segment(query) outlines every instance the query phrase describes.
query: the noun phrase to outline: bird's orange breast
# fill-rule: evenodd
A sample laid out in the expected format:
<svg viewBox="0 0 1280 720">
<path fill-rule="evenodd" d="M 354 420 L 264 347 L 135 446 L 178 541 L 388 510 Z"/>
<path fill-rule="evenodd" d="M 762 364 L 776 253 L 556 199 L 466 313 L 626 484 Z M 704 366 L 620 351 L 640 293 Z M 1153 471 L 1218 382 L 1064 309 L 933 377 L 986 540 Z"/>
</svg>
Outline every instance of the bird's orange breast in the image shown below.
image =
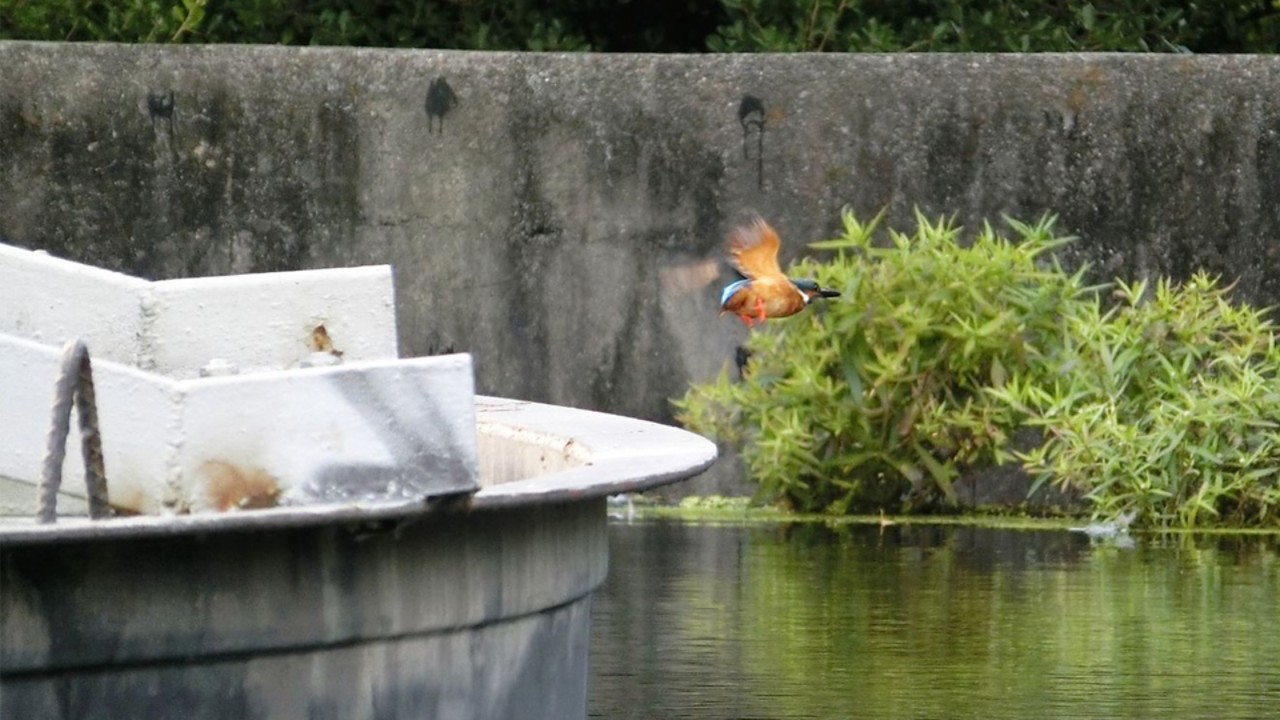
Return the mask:
<svg viewBox="0 0 1280 720">
<path fill-rule="evenodd" d="M 755 316 L 762 301 L 766 317 L 773 318 L 793 315 L 804 309 L 806 304 L 803 297 L 797 289 L 788 282 L 784 284 L 765 279 L 759 279 L 745 286 L 728 299 L 722 310 L 742 316 Z"/>
</svg>

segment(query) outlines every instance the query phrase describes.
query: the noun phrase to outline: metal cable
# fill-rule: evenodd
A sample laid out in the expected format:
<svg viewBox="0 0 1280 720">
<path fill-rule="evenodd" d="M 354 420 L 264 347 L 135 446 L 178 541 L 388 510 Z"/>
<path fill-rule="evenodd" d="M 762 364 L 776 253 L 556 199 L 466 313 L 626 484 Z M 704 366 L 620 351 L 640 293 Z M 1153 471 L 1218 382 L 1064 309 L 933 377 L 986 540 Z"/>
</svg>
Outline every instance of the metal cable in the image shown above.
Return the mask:
<svg viewBox="0 0 1280 720">
<path fill-rule="evenodd" d="M 41 523 L 54 523 L 57 517 L 57 495 L 61 484 L 66 442 L 69 431 L 71 407 L 74 399 L 81 435 L 81 452 L 84 463 L 89 515 L 95 519 L 108 517 L 111 513 L 107 498 L 108 494 L 96 408 L 95 394 L 89 353 L 83 341 L 78 339 L 67 344 L 64 349 L 60 371 L 55 387 L 55 396 L 41 479 L 38 487 L 39 497 L 37 521 Z"/>
</svg>

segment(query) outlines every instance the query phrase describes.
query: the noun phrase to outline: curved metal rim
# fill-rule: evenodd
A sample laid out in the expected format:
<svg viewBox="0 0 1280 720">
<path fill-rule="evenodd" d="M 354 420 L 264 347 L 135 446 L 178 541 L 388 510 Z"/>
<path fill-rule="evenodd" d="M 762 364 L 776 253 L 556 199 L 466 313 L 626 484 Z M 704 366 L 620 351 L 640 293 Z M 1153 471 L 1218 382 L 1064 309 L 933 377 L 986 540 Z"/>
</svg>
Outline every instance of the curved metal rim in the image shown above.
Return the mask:
<svg viewBox="0 0 1280 720">
<path fill-rule="evenodd" d="M 369 523 L 404 522 L 442 512 L 474 511 L 579 501 L 621 493 L 644 491 L 697 475 L 709 467 L 718 456 L 715 445 L 704 438 L 677 428 L 622 416 L 511 399 L 476 396 L 476 422 L 500 425 L 530 432 L 574 446 L 573 457 L 582 463 L 566 470 L 486 487 L 469 497 L 390 503 L 299 506 L 247 511 L 169 516 L 141 516 L 103 520 L 61 517 L 56 524 L 0 526 L 0 545 L 57 543 L 89 539 L 119 539 L 184 534 L 258 530 L 335 523 Z"/>
</svg>

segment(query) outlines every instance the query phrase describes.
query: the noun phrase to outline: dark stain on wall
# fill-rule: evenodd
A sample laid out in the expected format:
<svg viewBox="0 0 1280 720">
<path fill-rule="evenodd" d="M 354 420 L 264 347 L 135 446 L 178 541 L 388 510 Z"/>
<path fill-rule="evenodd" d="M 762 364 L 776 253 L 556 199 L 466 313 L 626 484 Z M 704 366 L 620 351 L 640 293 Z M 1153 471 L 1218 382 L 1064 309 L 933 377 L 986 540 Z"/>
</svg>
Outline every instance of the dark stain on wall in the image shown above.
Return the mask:
<svg viewBox="0 0 1280 720">
<path fill-rule="evenodd" d="M 149 92 L 147 98 L 148 111 L 152 121 L 153 131 L 156 127 L 158 122 L 164 124 L 171 135 L 174 129 L 174 120 L 176 99 L 174 90 L 170 90 L 166 92 Z"/>
<path fill-rule="evenodd" d="M 157 243 L 146 231 L 152 177 L 148 166 L 150 130 L 131 108 L 103 102 L 92 122 L 78 116 L 77 122 L 53 122 L 34 129 L 20 148 L 38 157 L 39 181 L 47 189 L 43 199 L 46 209 L 32 236 L 18 238 L 48 248 L 52 253 L 71 256 L 93 264 L 149 277 L 157 270 Z"/>
<path fill-rule="evenodd" d="M 753 135 L 755 142 L 754 154 L 756 162 L 757 184 L 757 189 L 762 191 L 764 187 L 763 153 L 765 132 L 767 119 L 766 107 L 762 99 L 748 93 L 741 98 L 737 113 L 738 121 L 742 128 L 743 137 L 742 142 L 743 159 L 749 159 L 751 155 L 750 148 Z"/>
<path fill-rule="evenodd" d="M 13 232 L 15 240 L 92 264 L 148 278 L 196 275 L 218 272 L 298 269 L 314 263 L 315 252 L 347 237 L 359 216 L 359 165 L 357 129 L 353 106 L 342 104 L 341 99 L 274 105 L 265 98 L 241 97 L 215 85 L 180 95 L 170 92 L 146 94 L 139 100 L 146 112 L 101 98 L 93 112 L 72 108 L 30 111 L 35 123 L 24 121 L 20 104 L 2 98 L 11 129 L 4 142 L 15 147 L 24 167 L 37 174 L 24 178 L 45 206 L 58 209 L 43 216 L 40 222 Z M 50 112 L 75 121 L 47 122 Z M 178 100 L 186 104 L 186 112 L 176 112 Z"/>
<path fill-rule="evenodd" d="M 443 135 L 445 117 L 455 105 L 459 104 L 458 97 L 445 78 L 441 76 L 432 80 L 427 91 L 424 105 L 428 120 L 428 134 L 432 133 L 434 128 Z"/>
</svg>

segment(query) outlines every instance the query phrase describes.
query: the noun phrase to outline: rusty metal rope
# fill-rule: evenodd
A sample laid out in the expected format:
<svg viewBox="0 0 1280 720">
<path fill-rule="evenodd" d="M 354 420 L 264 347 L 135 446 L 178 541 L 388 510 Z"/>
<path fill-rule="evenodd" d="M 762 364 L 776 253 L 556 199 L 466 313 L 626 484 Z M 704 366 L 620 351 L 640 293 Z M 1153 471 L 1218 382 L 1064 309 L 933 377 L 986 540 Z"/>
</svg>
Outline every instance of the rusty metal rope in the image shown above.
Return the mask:
<svg viewBox="0 0 1280 720">
<path fill-rule="evenodd" d="M 60 371 L 55 387 L 55 397 L 42 474 L 38 488 L 39 502 L 37 521 L 41 523 L 54 523 L 57 517 L 57 497 L 61 484 L 67 437 L 69 433 L 71 407 L 74 399 L 81 436 L 81 449 L 84 465 L 89 514 L 92 519 L 104 518 L 110 516 L 101 440 L 99 432 L 93 379 L 88 349 L 82 340 L 78 339 L 67 344 L 64 349 Z"/>
</svg>

